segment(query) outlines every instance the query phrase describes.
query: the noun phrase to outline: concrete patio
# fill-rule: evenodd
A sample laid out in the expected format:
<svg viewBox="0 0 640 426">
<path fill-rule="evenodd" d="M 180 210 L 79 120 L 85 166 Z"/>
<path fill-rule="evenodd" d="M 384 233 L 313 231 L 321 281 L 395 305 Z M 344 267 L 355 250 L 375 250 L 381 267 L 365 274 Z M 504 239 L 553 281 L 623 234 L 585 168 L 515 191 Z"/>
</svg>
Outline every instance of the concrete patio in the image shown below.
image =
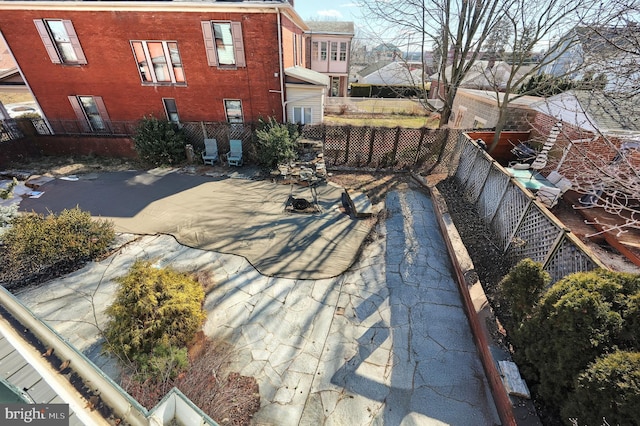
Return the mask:
<svg viewBox="0 0 640 426">
<path fill-rule="evenodd" d="M 209 316 L 203 330 L 209 336 L 229 342 L 234 348 L 234 370 L 256 378 L 260 387 L 261 409 L 254 418 L 255 425 L 367 425 L 372 424 L 403 425 L 492 425 L 500 422 L 471 334 L 430 198 L 420 191 L 407 189 L 390 193 L 386 201 L 387 214 L 354 265 L 339 277 L 323 279 L 274 278 L 261 275 L 244 257 L 190 248 L 179 244 L 172 236 L 158 235 L 136 238 L 130 234 L 122 237 L 133 240 L 109 258 L 35 289 L 29 289 L 18 294 L 20 300 L 111 375 L 117 374 L 112 361 L 100 354 L 99 328 L 105 323 L 104 308 L 111 302 L 115 287 L 112 279 L 123 274 L 136 259 L 145 258 L 185 271 L 206 271 L 217 284 L 204 301 Z"/>
</svg>

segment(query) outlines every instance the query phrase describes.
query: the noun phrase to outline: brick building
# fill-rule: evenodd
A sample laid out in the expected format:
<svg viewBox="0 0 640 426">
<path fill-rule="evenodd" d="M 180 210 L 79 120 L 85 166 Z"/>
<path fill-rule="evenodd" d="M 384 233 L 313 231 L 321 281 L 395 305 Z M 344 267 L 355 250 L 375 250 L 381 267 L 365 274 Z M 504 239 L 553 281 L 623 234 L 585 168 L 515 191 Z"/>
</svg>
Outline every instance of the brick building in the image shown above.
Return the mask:
<svg viewBox="0 0 640 426">
<path fill-rule="evenodd" d="M 272 116 L 281 121 L 287 120 L 287 105 L 294 111 L 296 102 L 287 98 L 286 69 L 302 64 L 305 53 L 304 33 L 309 29 L 293 8 L 293 1 L 254 1 L 189 2 L 185 1 L 147 2 L 136 1 L 108 2 L 87 1 L 83 2 L 49 1 L 36 3 L 27 1 L 0 2 L 0 33 L 52 129 L 57 133 L 115 133 L 119 123 L 132 122 L 150 114 L 176 121 L 197 121 L 238 123 L 255 121 L 260 117 Z M 298 82 L 317 92 L 317 108 L 322 108 L 322 101 L 326 88 L 316 79 Z"/>
</svg>

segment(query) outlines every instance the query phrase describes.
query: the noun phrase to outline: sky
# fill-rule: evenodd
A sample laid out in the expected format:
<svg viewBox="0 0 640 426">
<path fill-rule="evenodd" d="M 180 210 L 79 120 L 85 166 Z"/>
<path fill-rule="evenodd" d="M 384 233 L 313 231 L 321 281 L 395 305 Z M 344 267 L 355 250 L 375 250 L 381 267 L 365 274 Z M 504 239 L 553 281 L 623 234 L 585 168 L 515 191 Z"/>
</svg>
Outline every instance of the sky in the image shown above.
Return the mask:
<svg viewBox="0 0 640 426">
<path fill-rule="evenodd" d="M 321 20 L 352 21 L 357 22 L 359 15 L 357 2 L 353 0 L 294 0 L 294 8 L 304 20 L 308 20 L 312 19 Z"/>
</svg>

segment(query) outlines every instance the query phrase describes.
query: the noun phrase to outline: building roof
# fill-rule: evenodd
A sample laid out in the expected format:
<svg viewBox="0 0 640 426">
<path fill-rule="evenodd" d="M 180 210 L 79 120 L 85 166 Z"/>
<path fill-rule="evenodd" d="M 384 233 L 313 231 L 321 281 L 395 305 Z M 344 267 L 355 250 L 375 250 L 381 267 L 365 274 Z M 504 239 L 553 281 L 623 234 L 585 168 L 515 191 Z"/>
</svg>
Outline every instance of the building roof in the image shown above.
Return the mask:
<svg viewBox="0 0 640 426">
<path fill-rule="evenodd" d="M 636 115 L 640 104 L 640 100 L 636 97 L 619 97 L 599 91 L 576 91 L 566 92 L 550 97 L 532 105 L 532 108 L 557 118 L 588 131 L 598 131 L 606 135 L 617 134 L 640 134 L 640 116 Z"/>
<path fill-rule="evenodd" d="M 328 76 L 324 74 L 305 68 L 298 66 L 293 66 L 285 69 L 285 74 L 286 76 L 295 78 L 314 85 L 329 86 L 330 80 Z"/>
<path fill-rule="evenodd" d="M 342 34 L 354 35 L 354 23 L 349 21 L 304 21 L 310 29 L 312 33 Z"/>
<path fill-rule="evenodd" d="M 362 78 L 361 83 L 380 85 L 393 85 L 420 86 L 422 83 L 422 69 L 416 69 L 410 70 L 405 63 L 399 62 L 392 62 Z"/>
<path fill-rule="evenodd" d="M 496 61 L 492 64 L 486 60 L 476 60 L 458 87 L 474 89 L 486 89 L 490 90 L 497 86 L 498 90 L 504 88 L 511 72 L 511 65 L 503 61 Z M 530 70 L 533 66 L 521 66 L 516 73 L 516 79 L 520 78 Z M 445 69 L 445 75 L 449 81 L 451 80 L 452 64 Z M 430 76 L 431 81 L 439 79 L 439 72 Z"/>
<path fill-rule="evenodd" d="M 483 90 L 464 88 L 459 88 L 456 93 L 481 100 L 485 100 L 494 104 L 496 103 L 496 92 L 494 91 Z M 509 105 L 519 107 L 529 107 L 545 99 L 541 97 L 528 95 L 515 97 L 517 95 L 513 94 L 510 97 Z M 501 100 L 504 93 L 501 93 Z"/>
</svg>

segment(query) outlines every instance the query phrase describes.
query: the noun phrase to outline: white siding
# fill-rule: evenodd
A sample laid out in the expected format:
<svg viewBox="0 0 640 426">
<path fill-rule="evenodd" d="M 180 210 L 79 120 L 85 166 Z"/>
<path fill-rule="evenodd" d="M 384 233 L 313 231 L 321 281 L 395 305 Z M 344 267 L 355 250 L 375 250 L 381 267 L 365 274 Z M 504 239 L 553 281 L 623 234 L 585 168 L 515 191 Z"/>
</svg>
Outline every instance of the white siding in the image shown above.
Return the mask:
<svg viewBox="0 0 640 426">
<path fill-rule="evenodd" d="M 293 107 L 311 107 L 312 111 L 312 124 L 319 124 L 323 122 L 325 88 L 320 86 L 313 86 L 307 85 L 303 86 L 291 84 L 287 84 L 286 88 L 287 104 L 286 110 L 287 114 L 287 120 L 291 122 L 293 115 Z"/>
</svg>

